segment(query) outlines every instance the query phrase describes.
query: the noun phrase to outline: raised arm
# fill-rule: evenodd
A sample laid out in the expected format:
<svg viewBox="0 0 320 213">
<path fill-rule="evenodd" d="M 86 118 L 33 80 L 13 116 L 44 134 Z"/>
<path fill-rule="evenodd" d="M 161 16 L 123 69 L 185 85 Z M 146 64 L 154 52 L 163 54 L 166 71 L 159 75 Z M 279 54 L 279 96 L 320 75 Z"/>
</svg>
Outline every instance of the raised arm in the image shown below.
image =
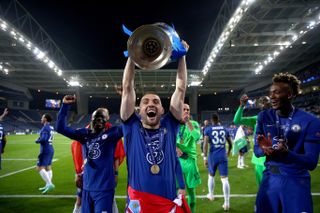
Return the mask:
<svg viewBox="0 0 320 213">
<path fill-rule="evenodd" d="M 2 121 L 4 117 L 8 114 L 8 110 L 9 109 L 5 108 L 2 114 L 1 116 L 0 114 L 0 121 Z"/>
<path fill-rule="evenodd" d="M 126 64 L 124 71 L 122 82 L 122 92 L 121 101 L 120 116 L 123 121 L 125 121 L 133 114 L 135 109 L 136 95 L 134 88 L 135 67 L 135 65 L 133 61 L 129 57 Z"/>
<path fill-rule="evenodd" d="M 70 105 L 76 102 L 76 97 L 71 95 L 65 95 L 63 99 L 63 103 L 58 114 L 58 118 L 56 124 L 56 128 L 55 128 L 57 132 L 65 136 L 78 141 L 81 142 L 83 138 L 81 132 L 77 130 L 75 130 L 67 126 L 67 113 L 70 107 Z"/>
<path fill-rule="evenodd" d="M 184 56 L 179 59 L 178 70 L 176 78 L 176 87 L 174 92 L 171 98 L 170 105 L 170 111 L 177 120 L 181 120 L 184 101 L 187 83 L 187 76 L 186 57 Z M 183 44 L 187 51 L 189 48 L 188 44 L 184 41 L 182 41 Z"/>
</svg>

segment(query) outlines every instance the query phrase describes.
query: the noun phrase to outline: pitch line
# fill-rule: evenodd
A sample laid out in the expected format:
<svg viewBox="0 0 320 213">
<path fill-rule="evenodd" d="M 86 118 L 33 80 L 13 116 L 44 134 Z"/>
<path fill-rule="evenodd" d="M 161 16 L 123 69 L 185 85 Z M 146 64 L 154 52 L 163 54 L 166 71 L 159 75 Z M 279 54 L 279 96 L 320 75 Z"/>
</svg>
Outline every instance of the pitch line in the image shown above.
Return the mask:
<svg viewBox="0 0 320 213">
<path fill-rule="evenodd" d="M 26 142 L 10 142 L 10 145 L 34 145 L 36 146 L 37 144 L 33 142 L 28 143 Z M 58 145 L 71 145 L 72 142 L 71 141 L 69 142 L 55 142 L 54 141 L 53 146 Z"/>
<path fill-rule="evenodd" d="M 2 161 L 36 161 L 39 159 L 35 158 L 2 158 Z M 57 159 L 53 159 L 53 163 L 55 161 L 57 161 Z"/>
<path fill-rule="evenodd" d="M 1 176 L 0 175 L 0 179 L 5 177 L 13 175 L 19 173 L 23 172 L 27 170 L 29 170 L 35 168 L 36 168 L 36 166 L 33 166 L 29 167 L 19 170 L 5 174 Z M 52 162 L 54 162 L 58 160 L 59 159 L 53 159 Z"/>
<path fill-rule="evenodd" d="M 76 195 L 0 195 L 0 198 L 76 198 Z M 231 194 L 230 197 L 238 198 L 247 197 L 247 198 L 256 197 L 256 194 Z M 115 198 L 120 199 L 125 199 L 128 197 L 124 195 L 115 195 Z M 206 198 L 206 195 L 197 195 L 196 198 Z M 218 198 L 222 198 L 225 196 L 221 195 L 216 195 L 213 197 Z M 320 193 L 312 193 L 312 196 L 320 196 Z"/>
</svg>

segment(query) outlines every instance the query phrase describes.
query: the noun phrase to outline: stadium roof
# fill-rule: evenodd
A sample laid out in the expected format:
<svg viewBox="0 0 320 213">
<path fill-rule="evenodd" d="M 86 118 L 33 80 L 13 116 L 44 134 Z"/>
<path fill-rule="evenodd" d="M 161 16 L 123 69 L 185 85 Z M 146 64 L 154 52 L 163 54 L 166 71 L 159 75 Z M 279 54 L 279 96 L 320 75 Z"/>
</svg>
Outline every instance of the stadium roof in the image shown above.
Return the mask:
<svg viewBox="0 0 320 213">
<path fill-rule="evenodd" d="M 192 43 L 188 58 L 197 58 L 197 61 L 190 59 L 188 78 L 188 92 L 195 88 L 199 94 L 212 94 L 216 92 L 244 89 L 248 91 L 260 88 L 269 83 L 273 74 L 280 71 L 295 72 L 319 60 L 320 54 L 319 28 L 320 18 L 320 2 L 316 0 L 303 1 L 299 0 L 272 0 L 268 1 L 254 0 L 231 1 L 225 0 L 219 7 L 219 12 L 217 16 L 209 14 L 213 18 L 206 23 L 212 23 L 204 36 L 208 39 L 187 42 Z M 0 85 L 16 85 L 23 87 L 62 93 L 70 93 L 75 91 L 75 87 L 68 86 L 72 79 L 79 81 L 82 87 L 81 91 L 93 96 L 104 96 L 117 95 L 113 85 L 121 85 L 122 76 L 125 59 L 120 60 L 121 66 L 110 68 L 76 68 L 67 58 L 64 51 L 44 29 L 24 8 L 19 2 L 2 0 L 0 4 Z M 171 94 L 174 87 L 176 71 L 173 64 L 159 70 L 153 71 L 137 71 L 136 86 L 138 92 L 155 91 L 161 95 Z M 179 28 L 177 23 L 175 23 L 176 28 L 183 32 L 184 38 L 191 40 L 190 33 L 194 34 L 201 26 L 194 27 L 186 24 Z M 137 11 L 141 20 L 153 20 L 149 12 L 147 18 Z M 191 3 L 186 12 L 195 16 Z M 125 43 L 127 38 L 122 34 L 121 41 Z M 178 9 L 178 17 L 183 15 Z M 204 7 L 208 5 L 197 5 L 196 7 Z M 195 45 L 197 41 L 200 45 Z M 195 14 L 199 16 L 204 14 Z"/>
</svg>

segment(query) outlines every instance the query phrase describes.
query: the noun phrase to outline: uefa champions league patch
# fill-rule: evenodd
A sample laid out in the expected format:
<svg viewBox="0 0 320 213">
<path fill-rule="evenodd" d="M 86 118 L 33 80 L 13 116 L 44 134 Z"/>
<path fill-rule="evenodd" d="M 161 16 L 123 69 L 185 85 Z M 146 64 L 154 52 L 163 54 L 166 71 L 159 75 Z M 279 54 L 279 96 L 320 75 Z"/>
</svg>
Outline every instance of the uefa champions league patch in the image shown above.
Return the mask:
<svg viewBox="0 0 320 213">
<path fill-rule="evenodd" d="M 141 210 L 141 208 L 139 200 L 130 200 L 128 207 L 131 212 L 134 213 L 139 213 Z"/>
<path fill-rule="evenodd" d="M 294 132 L 300 132 L 301 130 L 301 126 L 297 124 L 293 124 L 295 125 L 292 125 L 291 130 Z"/>
</svg>

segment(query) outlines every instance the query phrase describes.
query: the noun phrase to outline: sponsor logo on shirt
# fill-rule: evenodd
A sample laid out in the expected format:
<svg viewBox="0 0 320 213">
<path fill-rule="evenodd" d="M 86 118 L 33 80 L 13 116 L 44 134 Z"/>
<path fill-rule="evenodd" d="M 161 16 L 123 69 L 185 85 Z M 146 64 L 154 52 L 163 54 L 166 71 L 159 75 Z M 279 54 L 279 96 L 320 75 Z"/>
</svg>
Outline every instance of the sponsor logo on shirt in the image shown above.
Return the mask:
<svg viewBox="0 0 320 213">
<path fill-rule="evenodd" d="M 101 153 L 100 147 L 99 143 L 93 143 L 89 145 L 88 148 L 88 158 L 92 159 L 96 159 L 100 157 Z"/>
</svg>

